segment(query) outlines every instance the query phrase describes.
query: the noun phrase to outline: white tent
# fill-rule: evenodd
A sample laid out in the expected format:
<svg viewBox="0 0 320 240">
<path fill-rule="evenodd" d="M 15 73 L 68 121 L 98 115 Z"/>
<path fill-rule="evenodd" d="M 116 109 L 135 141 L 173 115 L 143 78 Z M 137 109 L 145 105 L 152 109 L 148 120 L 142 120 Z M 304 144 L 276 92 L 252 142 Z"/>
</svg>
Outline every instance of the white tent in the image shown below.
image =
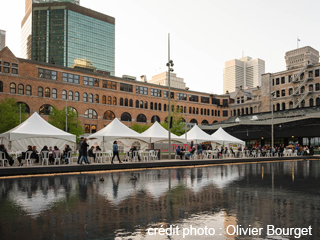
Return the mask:
<svg viewBox="0 0 320 240">
<path fill-rule="evenodd" d="M 132 139 L 139 140 L 146 142 L 148 141 L 148 137 L 145 137 L 133 130 L 128 127 L 122 123 L 116 118 L 112 121 L 112 122 L 102 129 L 88 137 L 91 141 L 90 140 L 89 145 L 94 145 L 95 143 L 103 145 L 103 148 L 108 149 L 110 150 L 112 146 L 112 142 L 110 141 L 116 140 L 120 140 L 124 145 L 124 151 L 126 151 L 130 149 L 132 143 Z M 147 143 L 145 146 L 141 146 L 142 149 L 147 147 Z M 91 140 L 93 139 L 98 139 L 96 140 Z"/>
<path fill-rule="evenodd" d="M 206 133 L 202 130 L 196 125 L 186 133 L 187 135 L 187 140 L 188 142 L 193 141 L 196 143 L 199 143 L 208 141 L 217 142 L 217 139 L 211 135 L 210 135 Z M 184 134 L 179 138 L 183 141 L 186 139 L 185 134 Z"/>
<path fill-rule="evenodd" d="M 217 142 L 224 144 L 235 143 L 245 145 L 245 142 L 239 139 L 234 137 L 226 132 L 220 127 L 216 132 L 211 135 L 212 136 L 217 139 Z"/>
<path fill-rule="evenodd" d="M 168 131 L 164 128 L 156 121 L 152 126 L 142 133 L 141 132 L 141 136 L 147 137 L 149 140 L 149 142 L 156 142 L 164 140 L 168 140 Z M 181 138 L 180 138 L 176 135 L 172 133 L 171 134 L 171 140 L 180 141 L 181 141 Z"/>
<path fill-rule="evenodd" d="M 44 145 L 51 146 L 57 146 L 61 149 L 63 149 L 65 144 L 69 144 L 72 149 L 75 150 L 76 136 L 72 134 L 66 132 L 55 127 L 50 124 L 45 120 L 36 112 L 22 123 L 16 127 L 4 133 L 0 134 L 1 143 L 5 144 L 9 146 L 8 148 L 15 151 L 22 151 L 26 150 L 28 145 L 37 146 L 40 150 Z"/>
</svg>

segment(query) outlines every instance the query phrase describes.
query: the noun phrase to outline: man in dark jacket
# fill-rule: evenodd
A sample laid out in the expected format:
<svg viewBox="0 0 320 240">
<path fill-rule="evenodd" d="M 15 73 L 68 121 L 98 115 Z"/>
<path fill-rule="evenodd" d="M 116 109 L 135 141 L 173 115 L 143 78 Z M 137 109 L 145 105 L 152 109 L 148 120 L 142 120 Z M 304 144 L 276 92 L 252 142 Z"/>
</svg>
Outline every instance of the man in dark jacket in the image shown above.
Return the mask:
<svg viewBox="0 0 320 240">
<path fill-rule="evenodd" d="M 87 149 L 89 146 L 86 141 L 88 140 L 85 138 L 84 138 L 82 143 L 81 146 L 81 152 L 82 156 L 81 160 L 79 164 L 82 164 L 83 159 L 84 160 L 86 164 L 90 164 L 89 160 L 88 159 L 87 153 Z"/>
<path fill-rule="evenodd" d="M 94 162 L 95 162 L 96 154 L 92 151 L 94 150 L 94 146 L 92 146 L 88 151 L 88 157 L 93 157 L 94 158 Z"/>
<path fill-rule="evenodd" d="M 79 153 L 78 159 L 77 163 L 80 164 L 80 160 L 82 156 L 82 152 L 81 148 L 84 138 L 85 137 L 81 137 L 78 143 L 77 149 Z"/>
<path fill-rule="evenodd" d="M 6 160 L 7 159 L 10 165 L 11 166 L 12 166 L 14 162 L 11 156 L 10 157 L 6 149 L 4 144 L 1 144 L 0 147 L 0 152 L 4 152 L 4 156 Z"/>
</svg>

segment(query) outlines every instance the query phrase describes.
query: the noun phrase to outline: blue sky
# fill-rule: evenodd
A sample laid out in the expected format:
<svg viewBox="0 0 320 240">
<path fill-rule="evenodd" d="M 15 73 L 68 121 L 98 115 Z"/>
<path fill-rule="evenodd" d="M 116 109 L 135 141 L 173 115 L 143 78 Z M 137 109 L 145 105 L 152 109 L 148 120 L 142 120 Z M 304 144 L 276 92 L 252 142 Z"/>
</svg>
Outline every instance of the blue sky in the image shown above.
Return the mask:
<svg viewBox="0 0 320 240">
<path fill-rule="evenodd" d="M 301 39 L 299 46 L 310 46 L 320 51 L 319 15 L 320 7 L 320 1 L 274 0 L 262 1 L 245 0 L 241 1 L 233 0 L 142 0 L 119 0 L 115 1 L 105 0 L 80 0 L 80 5 L 98 11 L 116 18 L 116 76 L 131 75 L 138 77 L 145 74 L 149 80 L 161 68 L 165 69 L 165 65 L 168 60 L 167 44 L 168 32 L 171 37 L 171 59 L 175 62 L 174 70 L 178 77 L 184 78 L 187 85 L 191 90 L 220 94 L 222 93 L 223 79 L 223 69 L 225 61 L 241 57 L 244 50 L 244 55 L 265 60 L 266 64 L 266 72 L 275 72 L 285 70 L 285 52 L 297 48 L 297 35 Z M 7 46 L 13 51 L 16 56 L 20 56 L 20 31 L 21 21 L 24 15 L 24 0 L 4 1 L 0 10 L 0 29 L 7 31 Z"/>
</svg>

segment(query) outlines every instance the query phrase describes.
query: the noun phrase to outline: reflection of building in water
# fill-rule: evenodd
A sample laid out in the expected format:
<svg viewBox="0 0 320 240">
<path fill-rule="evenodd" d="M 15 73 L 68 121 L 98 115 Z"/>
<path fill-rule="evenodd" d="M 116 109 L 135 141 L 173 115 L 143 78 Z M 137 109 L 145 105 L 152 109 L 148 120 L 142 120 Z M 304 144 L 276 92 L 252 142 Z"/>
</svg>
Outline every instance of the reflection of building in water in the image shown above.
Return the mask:
<svg viewBox="0 0 320 240">
<path fill-rule="evenodd" d="M 291 178 L 292 164 L 277 163 L 228 166 L 221 166 L 209 168 L 171 170 L 171 175 L 168 170 L 138 172 L 137 190 L 132 190 L 132 185 L 128 183 L 131 172 L 113 174 L 113 181 L 111 173 L 103 175 L 106 180 L 102 183 L 98 182 L 101 174 L 81 176 L 57 177 L 49 179 L 49 188 L 56 188 L 58 193 L 66 191 L 66 197 L 60 200 L 54 198 L 50 200 L 55 202 L 51 208 L 40 214 L 37 219 L 19 214 L 25 210 L 10 209 L 11 204 L 2 204 L 7 210 L 17 214 L 17 221 L 29 223 L 27 227 L 21 225 L 19 231 L 14 231 L 15 224 L 6 224 L 2 234 L 5 239 L 22 237 L 27 234 L 31 238 L 37 238 L 40 231 L 44 239 L 54 235 L 57 239 L 72 238 L 81 238 L 85 236 L 102 236 L 113 239 L 116 230 L 121 228 L 133 233 L 138 225 L 143 229 L 148 227 L 150 223 L 166 222 L 169 218 L 175 223 L 187 218 L 193 218 L 195 213 L 201 220 L 201 213 L 205 212 L 213 215 L 223 210 L 225 214 L 224 224 L 260 227 L 264 227 L 271 223 L 277 227 L 306 227 L 311 225 L 315 228 L 312 239 L 318 239 L 320 230 L 317 224 L 320 217 L 317 189 L 314 189 L 314 182 L 320 171 L 311 176 L 311 169 L 319 169 L 319 162 L 311 161 L 308 166 L 307 162 L 294 162 L 297 170 L 294 183 Z M 13 182 L 21 182 L 20 190 L 30 192 L 30 200 L 38 190 L 37 180 L 17 179 L 6 181 L 7 187 L 13 196 L 18 188 L 10 188 Z M 81 184 L 86 184 L 86 195 L 82 195 L 78 192 L 78 196 L 87 196 L 83 199 L 68 195 L 71 183 L 76 191 L 84 190 L 77 187 L 77 181 L 73 182 L 67 181 L 68 178 L 76 180 L 81 179 Z M 159 183 L 154 191 L 161 190 L 160 194 L 156 197 L 147 190 L 145 186 L 147 182 L 154 183 Z M 190 175 L 201 178 L 201 182 L 195 180 L 191 184 Z M 310 171 L 307 179 L 303 176 L 306 168 Z M 112 186 L 117 186 L 117 196 L 114 196 Z M 3 225 L 5 215 L 0 215 L 0 224 Z M 214 227 L 215 221 L 202 223 Z M 169 176 L 171 180 L 171 193 L 169 189 Z M 299 187 L 298 182 L 303 180 L 303 186 Z M 262 166 L 264 166 L 264 178 L 262 178 Z M 276 177 L 272 179 L 272 168 Z M 47 196 L 43 195 L 43 201 L 47 201 Z M 3 203 L 3 197 L 0 196 L 0 202 Z M 22 205 L 14 202 L 17 207 Z M 6 196 L 5 190 L 2 196 Z M 47 179 L 44 186 L 48 184 Z M 102 192 L 103 188 L 107 192 Z"/>
</svg>

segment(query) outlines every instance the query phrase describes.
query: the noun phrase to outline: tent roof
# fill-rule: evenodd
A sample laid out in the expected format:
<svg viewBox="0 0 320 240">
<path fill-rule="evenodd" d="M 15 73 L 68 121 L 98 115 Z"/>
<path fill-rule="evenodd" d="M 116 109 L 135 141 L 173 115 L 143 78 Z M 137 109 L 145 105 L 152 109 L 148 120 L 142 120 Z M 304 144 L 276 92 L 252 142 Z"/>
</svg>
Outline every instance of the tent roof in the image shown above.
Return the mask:
<svg viewBox="0 0 320 240">
<path fill-rule="evenodd" d="M 187 141 L 194 141 L 197 143 L 208 141 L 212 141 L 215 142 L 219 139 L 217 139 L 213 136 L 206 133 L 202 130 L 196 125 L 194 127 L 187 132 Z M 183 140 L 185 139 L 185 135 L 184 133 L 181 137 L 180 135 L 180 139 Z"/>
<path fill-rule="evenodd" d="M 239 143 L 245 145 L 245 142 L 235 137 L 234 137 L 228 133 L 226 132 L 220 127 L 216 132 L 211 135 L 212 136 L 216 138 L 217 140 L 218 138 L 218 142 L 231 143 Z"/>
<path fill-rule="evenodd" d="M 19 125 L 12 129 L 4 133 L 0 134 L 0 138 L 4 138 L 10 141 L 11 141 L 28 138 L 43 137 L 49 137 L 61 139 L 72 142 L 76 142 L 76 136 L 72 134 L 66 132 L 55 127 L 42 118 L 37 112 L 34 112 L 29 118 Z"/>
<path fill-rule="evenodd" d="M 168 130 L 167 130 L 164 128 L 156 121 L 152 126 L 142 133 L 141 132 L 141 136 L 147 137 L 152 140 L 151 141 L 151 142 L 155 142 L 163 140 L 168 140 Z M 171 134 L 171 139 L 181 141 L 181 139 L 176 135 L 172 133 Z"/>
<path fill-rule="evenodd" d="M 143 136 L 135 131 L 131 129 L 122 123 L 116 118 L 112 121 L 112 122 L 102 129 L 95 133 L 89 136 L 88 138 L 93 139 L 95 138 L 100 140 L 101 141 L 109 141 L 122 138 L 130 138 L 139 139 L 145 141 L 149 140 L 148 139 L 148 138 Z"/>
</svg>

